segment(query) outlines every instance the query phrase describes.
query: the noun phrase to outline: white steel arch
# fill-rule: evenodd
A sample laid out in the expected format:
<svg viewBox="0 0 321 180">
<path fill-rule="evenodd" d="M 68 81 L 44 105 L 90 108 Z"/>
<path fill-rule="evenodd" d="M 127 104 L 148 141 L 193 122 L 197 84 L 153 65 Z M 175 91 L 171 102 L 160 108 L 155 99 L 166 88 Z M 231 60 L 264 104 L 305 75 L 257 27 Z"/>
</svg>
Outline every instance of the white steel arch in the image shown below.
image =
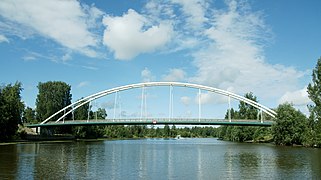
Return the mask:
<svg viewBox="0 0 321 180">
<path fill-rule="evenodd" d="M 56 122 L 60 121 L 62 119 L 70 113 L 82 106 L 96 99 L 121 91 L 123 91 L 131 89 L 147 87 L 162 86 L 169 86 L 184 87 L 204 90 L 229 97 L 246 103 L 256 108 L 273 117 L 277 116 L 276 115 L 276 112 L 269 108 L 261 104 L 249 99 L 231 92 L 213 87 L 196 84 L 180 82 L 143 82 L 145 83 L 141 83 L 131 84 L 127 85 L 109 89 L 90 95 L 71 104 L 58 111 L 52 115 L 42 122 L 40 123 L 43 124 L 49 121 L 54 117 L 60 113 L 63 112 L 65 112 L 62 116 L 56 120 Z M 69 109 L 71 108 L 72 109 L 67 112 L 66 112 L 65 111 Z"/>
</svg>

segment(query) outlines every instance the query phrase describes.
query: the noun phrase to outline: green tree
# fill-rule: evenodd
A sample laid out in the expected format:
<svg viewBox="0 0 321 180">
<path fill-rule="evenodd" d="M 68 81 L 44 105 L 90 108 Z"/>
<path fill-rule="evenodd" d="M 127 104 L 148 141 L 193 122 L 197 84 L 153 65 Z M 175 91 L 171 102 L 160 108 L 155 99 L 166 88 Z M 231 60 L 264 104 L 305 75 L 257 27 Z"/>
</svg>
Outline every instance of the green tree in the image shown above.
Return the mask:
<svg viewBox="0 0 321 180">
<path fill-rule="evenodd" d="M 233 141 L 242 142 L 255 139 L 254 138 L 254 134 L 257 128 L 256 127 L 242 126 L 231 126 L 227 127 L 221 127 L 218 136 L 222 139 Z M 232 108 L 230 112 L 231 116 L 231 119 L 250 119 L 254 120 L 257 119 L 258 115 L 258 110 L 254 107 L 240 100 L 239 105 L 239 110 L 237 111 Z M 252 94 L 254 93 L 250 92 L 245 94 L 244 97 L 253 101 L 258 102 L 257 97 Z M 224 119 L 228 119 L 229 113 L 229 111 L 227 111 Z"/>
<path fill-rule="evenodd" d="M 313 101 L 314 104 L 309 106 L 310 113 L 309 124 L 311 131 L 311 135 L 312 145 L 320 147 L 321 147 L 321 58 L 319 58 L 317 62 L 317 64 L 313 71 L 312 76 L 312 83 L 309 84 L 307 88 L 308 94 L 309 94 L 309 98 Z"/>
<path fill-rule="evenodd" d="M 238 114 L 240 119 L 257 119 L 258 109 L 242 101 L 240 101 L 239 108 L 239 112 Z M 250 93 L 246 93 L 244 97 L 251 100 L 258 103 L 256 95 L 255 97 L 251 91 Z"/>
<path fill-rule="evenodd" d="M 255 131 L 253 135 L 253 140 L 256 142 L 272 142 L 273 138 L 271 131 L 271 128 L 269 127 L 258 127 L 254 129 L 256 130 Z"/>
<path fill-rule="evenodd" d="M 42 121 L 66 106 L 71 104 L 71 100 L 72 96 L 70 92 L 71 90 L 71 86 L 63 82 L 59 81 L 48 81 L 50 82 L 43 83 L 39 83 L 38 86 L 39 92 L 37 96 L 36 103 L 36 113 L 37 119 L 38 121 Z M 64 114 L 62 112 L 60 115 Z"/>
<path fill-rule="evenodd" d="M 10 84 L 6 86 L 0 88 L 0 141 L 5 141 L 11 139 L 16 133 L 18 126 L 19 122 L 20 124 L 22 120 L 22 113 L 24 109 L 24 105 L 22 101 L 21 102 L 21 98 L 20 94 L 22 89 L 21 87 L 21 83 L 18 82 L 13 85 Z"/>
<path fill-rule="evenodd" d="M 177 130 L 175 125 L 173 125 L 170 131 L 171 137 L 176 137 L 177 135 Z"/>
<path fill-rule="evenodd" d="M 72 128 L 73 135 L 74 135 L 78 138 L 95 138 L 102 137 L 106 131 L 105 127 L 103 126 L 77 126 Z M 74 111 L 74 119 L 77 120 L 90 120 L 94 119 L 94 113 L 90 110 L 91 108 L 89 104 L 90 103 L 85 103 L 85 104 L 81 106 Z M 104 117 L 103 111 L 104 110 L 99 110 L 99 119 L 102 119 L 103 115 Z M 82 104 L 83 102 L 84 101 L 80 101 L 79 104 Z"/>
<path fill-rule="evenodd" d="M 229 112 L 231 115 L 231 119 L 239 119 L 239 113 L 236 109 L 235 111 L 234 108 L 231 108 L 230 113 L 228 109 L 225 115 L 225 119 L 229 119 Z"/>
<path fill-rule="evenodd" d="M 273 139 L 276 144 L 281 145 L 291 145 L 296 144 L 300 145 L 304 143 L 306 141 L 307 131 L 308 130 L 307 125 L 308 124 L 306 116 L 301 112 L 295 109 L 291 104 L 286 103 L 278 106 L 277 111 L 276 109 L 277 114 L 275 122 L 272 127 Z"/>
<path fill-rule="evenodd" d="M 170 128 L 168 124 L 167 123 L 164 127 L 163 131 L 165 132 L 163 133 L 165 137 L 170 137 Z"/>
<path fill-rule="evenodd" d="M 94 113 L 95 119 L 106 119 L 107 115 L 107 114 L 106 110 L 102 108 L 98 108 L 96 112 Z"/>
<path fill-rule="evenodd" d="M 73 115 L 75 120 L 87 120 L 88 118 L 90 119 L 94 118 L 92 116 L 92 114 L 90 110 L 89 103 L 85 103 L 85 104 L 81 106 L 75 110 L 74 111 L 74 115 Z M 80 101 L 79 104 L 81 104 L 84 102 Z M 76 106 L 78 105 L 77 103 Z"/>
<path fill-rule="evenodd" d="M 37 123 L 36 117 L 35 110 L 29 107 L 27 107 L 23 112 L 23 123 Z"/>
</svg>

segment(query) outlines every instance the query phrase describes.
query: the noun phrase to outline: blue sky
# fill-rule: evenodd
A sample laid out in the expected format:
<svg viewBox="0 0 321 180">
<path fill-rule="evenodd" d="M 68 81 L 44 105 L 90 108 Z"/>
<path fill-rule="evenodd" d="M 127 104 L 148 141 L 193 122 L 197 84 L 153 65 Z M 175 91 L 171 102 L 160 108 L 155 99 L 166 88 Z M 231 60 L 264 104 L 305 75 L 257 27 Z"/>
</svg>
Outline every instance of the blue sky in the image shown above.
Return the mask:
<svg viewBox="0 0 321 180">
<path fill-rule="evenodd" d="M 311 80 L 311 72 L 321 54 L 321 1 L 315 0 L 305 1 L 301 0 L 265 1 L 209 1 L 205 0 L 165 1 L 152 0 L 138 1 L 107 1 L 45 0 L 41 1 L 31 0 L 2 0 L 0 4 L 0 50 L 1 54 L 0 67 L 1 83 L 6 84 L 20 81 L 23 85 L 22 97 L 27 106 L 34 107 L 38 91 L 37 86 L 38 82 L 55 81 L 64 81 L 72 86 L 73 100 L 107 89 L 127 84 L 151 81 L 174 81 L 187 82 L 211 86 L 243 95 L 248 92 L 253 92 L 262 104 L 272 107 L 287 101 L 306 112 L 306 105 L 310 103 L 306 91 L 306 86 Z M 175 90 L 176 116 L 196 115 L 197 104 L 196 99 L 197 90 L 193 91 L 179 89 Z M 168 89 L 151 89 L 147 93 L 150 117 L 166 113 L 168 97 Z M 222 116 L 226 112 L 219 109 L 226 109 L 226 101 L 206 92 L 202 92 L 203 114 Z M 117 109 L 127 115 L 139 113 L 140 97 L 138 90 L 122 94 L 122 108 Z M 105 107 L 112 113 L 113 96 L 96 102 L 97 106 Z"/>
</svg>

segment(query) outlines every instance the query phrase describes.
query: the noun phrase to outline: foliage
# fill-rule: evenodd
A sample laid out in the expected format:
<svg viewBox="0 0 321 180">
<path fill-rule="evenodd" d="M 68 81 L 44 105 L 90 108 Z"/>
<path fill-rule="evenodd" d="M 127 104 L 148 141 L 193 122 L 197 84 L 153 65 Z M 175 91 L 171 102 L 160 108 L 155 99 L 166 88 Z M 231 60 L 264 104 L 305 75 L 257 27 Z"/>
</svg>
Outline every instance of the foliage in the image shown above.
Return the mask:
<svg viewBox="0 0 321 180">
<path fill-rule="evenodd" d="M 182 137 L 217 137 L 217 128 L 211 127 L 207 127 L 177 128 L 174 125 L 170 127 L 169 125 L 165 125 L 163 128 L 151 126 L 152 127 L 133 125 L 135 126 L 125 126 L 116 125 L 112 126 L 107 126 L 104 128 L 104 132 L 103 136 L 107 138 L 173 138 L 179 135 Z"/>
<path fill-rule="evenodd" d="M 253 138 L 254 142 L 272 142 L 273 139 L 271 127 L 255 127 L 255 131 L 253 135 Z"/>
<path fill-rule="evenodd" d="M 94 118 L 99 120 L 100 119 L 106 119 L 107 118 L 107 114 L 106 110 L 102 108 L 98 108 L 98 109 L 94 114 Z"/>
<path fill-rule="evenodd" d="M 44 120 L 56 112 L 68 105 L 71 104 L 71 100 L 72 96 L 70 92 L 72 87 L 64 82 L 58 81 L 48 81 L 50 82 L 43 83 L 39 83 L 38 86 L 39 92 L 37 96 L 36 103 L 36 117 L 38 121 L 39 122 Z M 69 118 L 71 117 L 66 117 Z"/>
<path fill-rule="evenodd" d="M 295 144 L 300 145 L 304 144 L 307 130 L 308 130 L 308 125 L 306 116 L 301 112 L 297 110 L 291 105 L 287 103 L 279 105 L 276 111 L 277 112 L 276 121 L 272 128 L 274 142 L 279 145 L 291 145 Z"/>
<path fill-rule="evenodd" d="M 258 109 L 242 101 L 240 101 L 239 107 L 238 118 L 241 119 L 257 119 L 258 111 Z M 256 95 L 255 97 L 252 92 L 244 94 L 244 97 L 251 100 L 258 103 Z M 233 117 L 236 118 L 238 117 Z"/>
<path fill-rule="evenodd" d="M 72 113 L 74 113 L 73 117 L 74 116 L 73 118 L 77 120 L 83 120 L 92 119 L 92 112 L 90 110 L 91 107 L 89 107 L 89 103 L 87 103 L 83 105 L 78 108 Z M 79 104 L 82 104 L 83 103 L 81 100 Z M 74 105 L 77 106 L 78 106 L 78 104 Z"/>
<path fill-rule="evenodd" d="M 106 110 L 101 108 L 97 108 L 99 109 L 95 112 L 94 112 L 90 110 L 91 108 L 88 102 L 75 110 L 74 115 L 74 119 L 79 120 L 84 120 L 88 119 L 92 120 L 93 119 L 105 119 L 107 116 Z M 77 127 L 73 127 L 72 130 L 73 134 L 78 138 L 96 138 L 104 136 L 105 128 L 106 127 L 100 126 L 75 126 Z"/>
<path fill-rule="evenodd" d="M 270 129 L 265 127 L 260 127 L 240 126 L 223 126 L 219 128 L 218 138 L 231 141 L 241 142 L 248 141 L 268 141 L 271 137 L 270 133 Z M 254 120 L 259 118 L 258 115 L 258 109 L 242 101 L 240 101 L 239 106 L 239 110 L 234 110 L 233 107 L 230 111 L 231 117 L 233 119 L 250 119 Z M 252 94 L 254 93 L 250 92 L 245 94 L 244 97 L 254 101 L 258 103 L 257 97 Z M 227 111 L 224 119 L 228 119 L 229 113 L 229 111 Z M 264 134 L 260 134 L 261 131 Z"/>
<path fill-rule="evenodd" d="M 21 123 L 21 117 L 24 107 L 23 101 L 22 103 L 20 94 L 22 89 L 21 87 L 21 83 L 18 83 L 18 82 L 13 85 L 10 84 L 6 86 L 0 88 L 0 137 L 0 141 L 4 141 L 9 140 L 15 135 L 18 128 L 18 124 Z"/>
<path fill-rule="evenodd" d="M 36 117 L 35 110 L 29 107 L 27 107 L 23 112 L 23 123 L 28 123 L 32 124 L 33 123 L 37 123 Z"/>
<path fill-rule="evenodd" d="M 307 88 L 308 93 L 310 98 L 314 104 L 309 106 L 310 114 L 309 120 L 310 134 L 310 140 L 309 144 L 315 146 L 321 147 L 321 58 L 319 58 L 317 62 L 317 64 L 313 71 L 312 76 L 312 83 L 309 84 Z"/>
</svg>

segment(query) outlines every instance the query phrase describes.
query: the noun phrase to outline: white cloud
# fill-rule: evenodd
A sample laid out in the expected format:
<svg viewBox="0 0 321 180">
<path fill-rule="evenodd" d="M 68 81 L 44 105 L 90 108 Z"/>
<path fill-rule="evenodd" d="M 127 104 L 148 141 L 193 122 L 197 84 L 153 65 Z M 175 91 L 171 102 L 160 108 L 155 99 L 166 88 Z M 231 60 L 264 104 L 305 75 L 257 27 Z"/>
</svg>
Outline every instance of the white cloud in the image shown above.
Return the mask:
<svg viewBox="0 0 321 180">
<path fill-rule="evenodd" d="M 284 94 L 279 100 L 279 104 L 286 103 L 290 103 L 296 106 L 307 106 L 311 101 L 308 96 L 307 89 L 307 87 L 304 88 L 299 90 L 298 90 L 290 92 L 289 91 Z"/>
<path fill-rule="evenodd" d="M 165 22 L 161 22 L 158 24 L 152 24 L 147 18 L 133 10 L 129 8 L 128 12 L 121 17 L 117 17 L 107 16 L 103 18 L 103 23 L 106 27 L 104 32 L 103 43 L 114 52 L 115 58 L 123 60 L 129 60 L 142 53 L 146 53 L 155 51 L 157 49 L 164 47 L 168 43 L 171 38 L 172 34 L 172 28 L 171 24 Z"/>
<path fill-rule="evenodd" d="M 28 29 L 32 29 L 39 34 L 45 37 L 52 39 L 63 46 L 91 57 L 97 56 L 96 51 L 93 49 L 98 46 L 99 41 L 98 36 L 90 32 L 90 29 L 95 27 L 94 23 L 103 13 L 95 7 L 83 6 L 76 0 L 63 1 L 49 0 L 41 0 L 43 1 L 31 0 L 27 1 L 23 0 L 9 1 L 11 0 L 5 0 L 0 2 L 0 15 L 10 23 L 15 22 L 20 29 L 22 25 Z M 16 34 L 21 34 L 24 28 L 19 30 L 21 32 Z M 7 27 L 9 26 L 3 25 L 1 27 Z M 8 27 L 12 28 L 12 24 Z"/>
<path fill-rule="evenodd" d="M 0 34 L 0 43 L 4 42 L 9 43 L 9 41 L 6 36 Z"/>
<path fill-rule="evenodd" d="M 201 95 L 197 94 L 195 98 L 195 103 L 198 104 L 199 104 L 199 100 L 201 104 L 215 104 L 213 103 L 217 104 L 226 103 L 227 101 L 227 97 L 222 95 L 220 95 L 210 92 L 201 92 Z M 200 100 L 199 98 L 200 96 Z"/>
<path fill-rule="evenodd" d="M 147 68 L 145 68 L 145 69 L 141 71 L 141 75 L 143 83 L 144 82 L 149 82 L 154 81 L 155 77 L 153 76 L 151 71 Z"/>
<path fill-rule="evenodd" d="M 172 69 L 170 69 L 168 74 L 163 76 L 162 80 L 163 79 L 165 81 L 173 82 L 178 81 L 183 81 L 185 80 L 186 72 L 184 70 L 176 68 Z"/>
<path fill-rule="evenodd" d="M 68 61 L 72 59 L 71 52 L 67 52 L 67 53 L 63 55 L 61 59 L 62 59 L 63 63 L 64 62 Z"/>
<path fill-rule="evenodd" d="M 33 30 L 29 27 L 24 26 L 24 25 L 13 22 L 2 17 L 1 10 L 0 11 L 0 33 L 9 36 L 16 36 L 24 40 L 25 40 L 28 38 L 33 36 L 34 34 L 34 30 Z"/>
<path fill-rule="evenodd" d="M 277 97 L 285 92 L 296 88 L 299 79 L 306 74 L 291 67 L 287 67 L 280 65 L 272 65 L 266 62 L 263 51 L 263 44 L 270 38 L 270 30 L 265 24 L 261 15 L 259 12 L 251 12 L 246 8 L 234 1 L 228 1 L 228 10 L 214 11 L 216 12 L 211 20 L 211 27 L 204 31 L 204 35 L 208 37 L 211 41 L 209 46 L 197 51 L 193 54 L 194 58 L 194 63 L 198 70 L 197 75 L 191 78 L 191 81 L 216 87 L 223 89 L 234 89 L 235 93 L 242 94 L 252 91 L 259 97 Z"/>
<path fill-rule="evenodd" d="M 187 79 L 188 81 L 211 86 L 230 91 L 239 94 L 244 94 L 248 92 L 253 92 L 260 100 L 277 99 L 283 94 L 288 91 L 293 91 L 298 88 L 299 81 L 307 75 L 305 71 L 300 71 L 292 67 L 285 66 L 280 64 L 272 64 L 267 61 L 264 54 L 264 49 L 273 39 L 273 35 L 270 28 L 264 21 L 264 14 L 261 12 L 253 11 L 248 2 L 241 2 L 232 0 L 225 1 L 225 5 L 219 7 L 207 1 L 198 0 L 184 1 L 152 1 L 147 4 L 143 12 L 154 20 L 165 19 L 170 22 L 173 26 L 175 37 L 168 46 L 172 48 L 168 51 L 175 52 L 182 50 L 188 50 L 186 54 L 191 54 L 193 59 L 192 65 L 196 66 L 196 72 L 192 74 L 174 73 L 174 71 L 162 77 L 163 80 Z M 210 102 L 214 99 L 220 102 L 227 102 L 224 98 L 213 98 L 214 95 L 202 95 L 203 102 Z M 198 27 L 193 28 L 193 25 Z"/>
<path fill-rule="evenodd" d="M 29 54 L 24 56 L 21 58 L 25 61 L 36 61 L 38 56 L 33 55 Z"/>
<path fill-rule="evenodd" d="M 170 2 L 166 1 L 153 1 L 146 6 L 146 14 L 150 14 L 153 19 L 161 18 L 165 18 L 173 24 L 175 37 L 172 39 L 170 47 L 172 52 L 187 49 L 194 59 L 192 65 L 196 66 L 196 73 L 190 74 L 184 74 L 184 79 L 188 79 L 188 81 L 211 86 L 241 94 L 252 92 L 261 100 L 272 99 L 270 98 L 278 99 L 280 94 L 297 89 L 299 84 L 299 80 L 307 75 L 305 71 L 300 71 L 294 68 L 278 64 L 270 64 L 266 59 L 264 53 L 264 48 L 274 38 L 270 28 L 264 21 L 264 14 L 261 12 L 256 12 L 252 10 L 248 2 L 229 1 L 225 1 L 226 7 L 215 7 L 207 1 L 196 0 L 190 1 L 178 1 L 174 0 Z M 162 78 L 165 79 L 175 79 L 176 76 L 172 72 Z M 212 95 L 203 96 L 204 102 L 209 100 Z M 198 27 L 192 28 L 193 25 Z M 177 4 L 179 5 L 177 12 Z M 223 100 L 218 101 L 223 103 Z"/>
<path fill-rule="evenodd" d="M 187 96 L 184 96 L 180 97 L 181 104 L 182 102 L 185 106 L 189 106 L 191 102 L 191 98 Z"/>
<path fill-rule="evenodd" d="M 89 70 L 98 70 L 98 68 L 93 66 L 87 65 L 82 65 L 84 66 L 80 66 L 82 67 Z"/>
<path fill-rule="evenodd" d="M 181 5 L 183 13 L 186 17 L 187 18 L 186 23 L 186 24 L 188 27 L 189 28 L 198 29 L 203 27 L 203 23 L 207 21 L 207 19 L 205 16 L 207 5 L 206 1 L 202 0 L 172 0 L 173 3 L 176 3 Z"/>
<path fill-rule="evenodd" d="M 104 102 L 100 104 L 100 107 L 106 109 L 114 109 L 115 107 L 115 105 L 114 101 L 106 101 L 108 102 Z M 117 109 L 119 107 L 117 106 L 116 106 Z"/>
<path fill-rule="evenodd" d="M 47 56 L 40 53 L 27 50 L 26 49 L 26 54 L 21 58 L 25 61 L 36 61 L 41 59 L 45 59 L 55 62 L 57 61 L 57 58 L 54 56 Z"/>
<path fill-rule="evenodd" d="M 90 83 L 87 81 L 84 81 L 80 82 L 77 86 L 77 88 L 81 88 L 89 85 Z"/>
</svg>

